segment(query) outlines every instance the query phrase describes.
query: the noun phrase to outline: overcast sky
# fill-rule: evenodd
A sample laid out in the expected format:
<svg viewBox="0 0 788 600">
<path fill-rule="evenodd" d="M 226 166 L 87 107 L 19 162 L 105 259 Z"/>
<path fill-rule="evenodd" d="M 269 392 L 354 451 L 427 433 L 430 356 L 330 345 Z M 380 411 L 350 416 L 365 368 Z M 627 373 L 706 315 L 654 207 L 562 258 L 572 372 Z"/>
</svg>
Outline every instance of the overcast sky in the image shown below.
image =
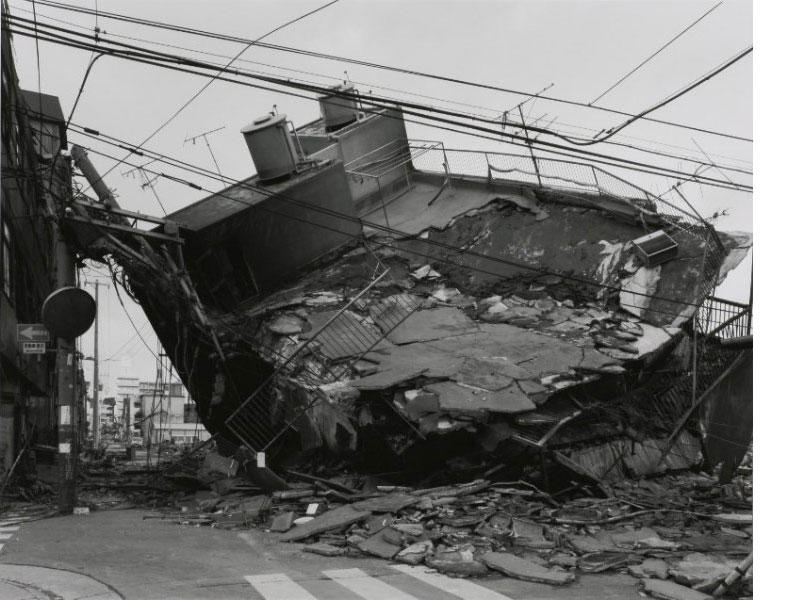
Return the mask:
<svg viewBox="0 0 788 600">
<path fill-rule="evenodd" d="M 271 36 L 265 41 L 532 92 L 552 84 L 549 95 L 588 103 L 717 2 L 673 1 L 445 1 L 341 0 L 334 5 Z M 214 171 L 205 143 L 184 143 L 185 138 L 223 127 L 208 137 L 223 174 L 240 179 L 253 174 L 253 166 L 239 129 L 276 106 L 298 125 L 318 117 L 317 102 L 217 81 L 146 146 Z M 207 80 L 104 56 L 93 68 L 72 120 L 130 142 L 141 143 Z M 686 85 L 752 44 L 752 3 L 728 0 L 597 104 L 630 112 L 643 110 Z M 244 53 L 237 66 L 324 84 L 340 82 L 346 75 L 361 89 L 493 117 L 523 101 L 525 97 L 253 47 Z M 286 2 L 97 0 L 100 9 L 253 39 L 322 3 L 290 0 Z M 718 76 L 655 113 L 653 117 L 752 138 L 752 54 Z M 113 390 L 110 380 L 122 374 L 154 379 L 154 359 L 135 334 L 112 290 L 103 287 L 100 293 L 100 348 L 103 358 L 101 372 L 108 394 Z M 752 143 L 639 121 L 614 138 L 620 141 L 702 160 L 698 145 L 718 163 L 752 170 Z M 71 110 L 90 55 L 81 51 L 40 43 L 40 90 L 58 96 L 66 114 Z M 705 217 L 724 209 L 728 214 L 714 222 L 719 229 L 752 231 L 752 195 L 690 184 L 681 189 Z M 98 26 L 107 32 L 199 50 L 201 59 L 225 63 L 243 46 L 98 18 Z M 540 123 L 576 135 L 587 135 L 622 122 L 617 115 L 541 100 L 526 105 L 532 119 L 546 114 Z M 124 208 L 161 216 L 162 210 L 140 176 L 124 164 L 105 179 Z M 444 141 L 447 146 L 517 152 L 514 147 L 409 124 L 409 137 Z M 14 44 L 22 88 L 38 89 L 36 49 L 32 40 L 16 37 Z M 200 192 L 160 179 L 154 186 L 167 213 L 200 199 Z M 695 163 L 601 145 L 594 150 L 692 172 Z M 746 301 L 749 293 L 750 258 L 716 292 L 722 297 Z M 93 29 L 95 18 L 37 5 L 38 18 L 47 23 L 50 17 Z M 615 171 L 652 192 L 661 194 L 676 182 L 668 178 Z M 154 351 L 156 339 L 141 310 L 126 297 L 124 305 Z M 70 133 L 70 140 L 121 157 L 119 150 Z M 12 13 L 30 18 L 30 1 L 8 0 Z M 113 163 L 93 153 L 93 162 L 102 174 Z M 83 336 L 83 352 L 92 354 L 92 330 Z M 189 179 L 216 191 L 215 183 L 188 175 Z M 73 0 L 69 3 L 94 8 L 94 0 Z M 750 184 L 750 177 L 730 172 L 735 179 Z M 89 280 L 105 273 L 90 272 Z M 705 174 L 722 179 L 715 170 Z"/>
</svg>

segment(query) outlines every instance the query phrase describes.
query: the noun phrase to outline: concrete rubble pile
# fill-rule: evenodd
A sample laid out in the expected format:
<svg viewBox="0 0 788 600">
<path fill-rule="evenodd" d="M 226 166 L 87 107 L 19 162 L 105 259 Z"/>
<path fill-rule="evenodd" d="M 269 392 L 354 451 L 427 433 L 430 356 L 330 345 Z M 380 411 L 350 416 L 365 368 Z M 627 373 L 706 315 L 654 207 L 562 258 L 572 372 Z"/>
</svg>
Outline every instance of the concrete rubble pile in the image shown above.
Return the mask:
<svg viewBox="0 0 788 600">
<path fill-rule="evenodd" d="M 717 596 L 744 597 L 752 595 L 752 478 L 745 467 L 731 484 L 721 485 L 710 476 L 685 472 L 648 479 L 619 481 L 607 487 L 608 497 L 578 493 L 561 501 L 527 482 L 482 480 L 426 488 L 379 484 L 374 477 L 348 474 L 326 478 L 294 472 L 288 475 L 287 489 L 260 494 L 243 489 L 243 480 L 226 474 L 212 483 L 212 491 L 204 490 L 172 501 L 170 510 L 146 516 L 188 526 L 262 529 L 278 541 L 304 544 L 301 551 L 325 556 L 374 557 L 408 565 L 422 565 L 453 577 L 506 577 L 557 586 L 571 585 L 577 578 L 605 572 L 629 573 L 646 593 L 658 598 L 690 600 Z M 742 574 L 720 587 L 738 567 Z"/>
<path fill-rule="evenodd" d="M 325 267 L 302 276 L 297 283 L 222 321 L 232 331 L 253 330 L 257 350 L 265 362 L 278 368 L 278 393 L 267 398 L 270 414 L 304 411 L 303 417 L 291 422 L 289 454 L 323 450 L 375 468 L 432 468 L 475 448 L 495 464 L 502 454 L 517 455 L 519 464 L 535 464 L 546 451 L 550 459 L 597 479 L 612 480 L 693 466 L 701 457 L 699 433 L 685 430 L 668 448 L 663 443 L 680 411 L 665 415 L 655 411 L 655 398 L 686 375 L 691 353 L 688 332 L 691 312 L 680 316 L 681 302 L 692 304 L 692 290 L 687 285 L 702 269 L 698 256 L 685 256 L 680 270 L 670 264 L 650 269 L 642 265 L 631 245 L 617 243 L 611 253 L 576 263 L 576 273 L 595 272 L 614 288 L 612 293 L 590 292 L 572 276 L 536 275 L 506 280 L 484 277 L 390 248 L 370 253 L 363 247 L 333 258 Z M 443 231 L 428 230 L 425 234 L 455 238 L 458 245 L 476 236 L 479 218 L 494 219 L 511 208 L 499 201 L 473 215 L 462 215 Z M 628 285 L 646 271 L 650 289 L 678 297 L 679 306 L 663 312 L 659 301 L 627 296 Z M 388 271 L 380 283 L 350 305 L 375 260 L 385 264 Z M 566 208 L 556 211 L 569 231 L 579 229 L 589 210 Z M 408 316 L 391 329 L 385 317 L 406 305 Z M 687 235 L 682 252 L 690 254 L 696 241 Z M 521 212 L 518 208 L 506 217 L 510 222 Z M 735 237 L 725 237 L 727 244 L 739 243 Z M 557 252 L 546 245 L 540 252 Z M 565 449 L 558 456 L 551 448 Z"/>
</svg>

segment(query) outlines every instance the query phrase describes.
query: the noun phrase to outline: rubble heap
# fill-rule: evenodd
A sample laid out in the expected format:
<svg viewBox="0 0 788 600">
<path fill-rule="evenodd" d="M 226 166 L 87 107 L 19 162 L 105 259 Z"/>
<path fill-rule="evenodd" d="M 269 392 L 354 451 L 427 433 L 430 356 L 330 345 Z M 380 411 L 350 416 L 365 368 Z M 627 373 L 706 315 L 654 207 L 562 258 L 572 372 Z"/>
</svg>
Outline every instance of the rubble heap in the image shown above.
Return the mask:
<svg viewBox="0 0 788 600">
<path fill-rule="evenodd" d="M 227 483 L 218 487 L 226 493 L 201 491 L 173 503 L 176 511 L 149 516 L 182 524 L 225 528 L 256 527 L 275 534 L 278 541 L 304 544 L 301 550 L 326 556 L 375 557 L 407 565 L 422 565 L 453 577 L 503 576 L 552 585 L 570 585 L 579 577 L 610 571 L 625 572 L 640 580 L 645 592 L 660 598 L 708 598 L 710 593 L 751 594 L 752 578 L 751 560 L 752 546 L 751 482 L 745 468 L 732 484 L 720 485 L 710 476 L 685 473 L 638 481 L 624 480 L 611 485 L 607 499 L 577 493 L 562 503 L 529 482 L 480 480 L 426 488 L 375 484 L 375 478 L 347 475 L 325 479 L 300 473 L 289 473 L 289 489 L 251 496 Z M 745 561 L 742 579 L 720 588 L 721 583 Z"/>
</svg>

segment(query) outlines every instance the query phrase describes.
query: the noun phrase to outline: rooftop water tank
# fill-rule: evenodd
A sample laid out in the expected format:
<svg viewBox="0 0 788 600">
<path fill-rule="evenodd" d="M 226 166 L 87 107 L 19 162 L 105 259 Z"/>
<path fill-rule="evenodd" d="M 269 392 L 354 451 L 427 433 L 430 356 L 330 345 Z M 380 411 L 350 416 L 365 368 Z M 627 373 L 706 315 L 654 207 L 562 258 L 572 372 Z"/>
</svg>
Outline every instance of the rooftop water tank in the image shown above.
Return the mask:
<svg viewBox="0 0 788 600">
<path fill-rule="evenodd" d="M 296 170 L 298 159 L 298 155 L 289 130 L 286 115 L 269 115 L 256 120 L 251 124 L 243 128 L 241 132 L 244 136 L 259 178 L 264 181 L 288 176 Z"/>
<path fill-rule="evenodd" d="M 333 88 L 331 92 L 326 95 L 319 98 L 321 114 L 323 119 L 326 131 L 330 132 L 339 129 L 356 120 L 359 109 L 357 100 L 355 96 L 355 88 L 351 85 L 340 85 Z"/>
</svg>

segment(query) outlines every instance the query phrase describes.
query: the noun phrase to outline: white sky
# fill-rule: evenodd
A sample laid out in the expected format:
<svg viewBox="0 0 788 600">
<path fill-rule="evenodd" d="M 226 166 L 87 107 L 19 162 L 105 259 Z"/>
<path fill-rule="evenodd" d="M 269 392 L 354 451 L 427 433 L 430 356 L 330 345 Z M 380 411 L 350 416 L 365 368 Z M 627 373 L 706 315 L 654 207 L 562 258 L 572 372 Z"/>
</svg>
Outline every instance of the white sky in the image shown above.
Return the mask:
<svg viewBox="0 0 788 600">
<path fill-rule="evenodd" d="M 271 36 L 266 41 L 533 92 L 553 83 L 549 95 L 588 102 L 716 3 L 688 1 L 444 1 L 344 0 Z M 318 117 L 318 103 L 218 81 L 146 146 L 213 170 L 213 164 L 204 143 L 184 145 L 184 138 L 224 126 L 209 138 L 223 174 L 240 179 L 254 171 L 239 129 L 276 105 L 298 125 Z M 139 144 L 207 80 L 104 56 L 94 67 L 72 121 Z M 728 0 L 598 104 L 631 112 L 642 110 L 696 79 L 752 43 L 752 3 Z M 490 116 L 520 103 L 524 97 L 252 47 L 241 58 L 274 66 L 239 61 L 236 65 L 286 76 L 284 68 L 304 70 L 336 79 L 289 73 L 324 84 L 339 82 L 345 69 L 362 92 L 370 89 L 409 100 L 430 101 L 379 89 L 383 86 L 492 109 L 468 109 Z M 286 2 L 98 0 L 98 8 L 253 39 L 282 23 L 319 6 L 322 2 L 290 1 Z M 752 138 L 752 54 L 717 77 L 651 116 Z M 107 395 L 113 391 L 108 379 L 123 375 L 154 379 L 154 359 L 137 337 L 111 289 L 100 288 L 100 347 L 103 358 L 101 372 Z M 752 144 L 641 121 L 630 126 L 617 140 L 702 159 L 692 139 L 719 162 L 751 169 Z M 81 51 L 42 43 L 39 47 L 41 91 L 59 96 L 65 113 L 70 111 L 90 56 Z M 687 184 L 682 189 L 704 216 L 725 208 L 729 215 L 715 222 L 720 229 L 752 231 L 753 203 L 749 194 Z M 554 127 L 576 134 L 588 133 L 573 126 L 598 130 L 621 123 L 621 117 L 597 111 L 538 100 L 531 110 L 531 118 L 547 114 L 542 124 L 555 117 Z M 240 45 L 99 19 L 101 30 L 231 56 L 240 51 Z M 141 176 L 122 175 L 131 167 L 121 166 L 105 179 L 124 208 L 160 216 L 162 212 L 150 190 L 141 188 Z M 443 140 L 448 147 L 479 148 L 516 152 L 516 148 L 409 124 L 410 137 Z M 22 87 L 38 88 L 35 44 L 18 36 L 13 42 Z M 155 187 L 168 213 L 191 203 L 205 194 L 159 179 Z M 750 258 L 717 290 L 721 297 L 746 301 L 749 294 Z M 592 149 L 692 172 L 694 164 L 600 145 Z M 616 171 L 652 192 L 661 193 L 676 182 L 665 178 Z M 95 19 L 38 5 L 38 18 L 54 17 L 92 28 Z M 156 340 L 139 307 L 126 298 L 126 307 L 154 351 Z M 70 133 L 70 140 L 121 157 L 121 150 Z M 9 0 L 12 13 L 30 18 L 30 2 Z M 93 162 L 102 174 L 112 163 L 93 154 Z M 83 336 L 83 352 L 92 354 L 92 330 Z M 184 176 L 215 191 L 217 185 L 188 174 Z M 72 0 L 72 4 L 93 8 L 94 0 Z M 730 174 L 742 182 L 752 183 L 746 175 Z M 224 62 L 220 57 L 199 57 Z"/>
</svg>

